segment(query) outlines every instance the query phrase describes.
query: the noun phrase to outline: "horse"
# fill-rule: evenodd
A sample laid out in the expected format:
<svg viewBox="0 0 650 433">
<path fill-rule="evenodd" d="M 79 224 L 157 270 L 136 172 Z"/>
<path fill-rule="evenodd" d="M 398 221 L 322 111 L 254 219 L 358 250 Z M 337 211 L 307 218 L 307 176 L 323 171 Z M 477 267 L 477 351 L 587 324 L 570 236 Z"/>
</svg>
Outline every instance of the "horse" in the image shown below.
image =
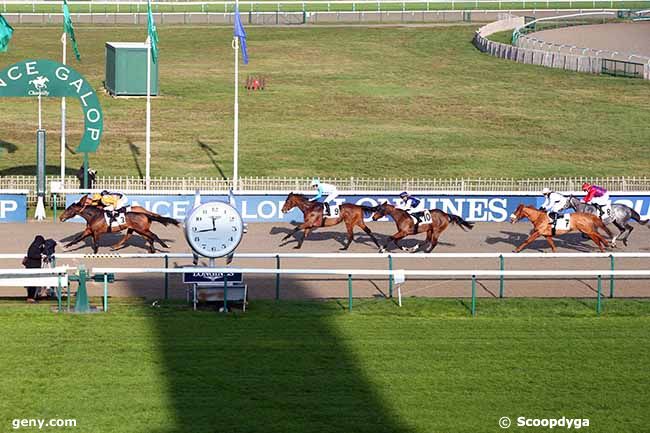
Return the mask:
<svg viewBox="0 0 650 433">
<path fill-rule="evenodd" d="M 300 230 L 304 230 L 304 234 L 293 249 L 300 249 L 304 241 L 313 229 L 323 227 L 329 227 L 344 222 L 347 229 L 347 243 L 339 250 L 347 250 L 353 240 L 355 226 L 360 227 L 365 233 L 369 235 L 379 249 L 379 244 L 373 233 L 367 226 L 364 221 L 364 215 L 374 211 L 373 207 L 358 205 L 349 203 L 345 203 L 339 206 L 340 211 L 339 216 L 335 217 L 324 218 L 323 214 L 324 208 L 323 203 L 311 201 L 304 195 L 290 192 L 286 199 L 281 212 L 286 213 L 297 207 L 303 214 L 303 223 L 296 227 L 282 239 L 284 241 L 288 239 Z"/>
<path fill-rule="evenodd" d="M 409 252 L 414 252 L 420 247 L 418 245 L 412 248 L 407 248 L 399 245 L 399 241 L 407 236 L 425 232 L 428 234 L 425 242 L 428 241 L 430 247 L 424 251 L 428 253 L 432 251 L 438 243 L 438 238 L 450 224 L 454 224 L 465 230 L 473 228 L 473 223 L 467 222 L 457 215 L 449 214 L 438 209 L 428 210 L 432 220 L 427 222 L 416 224 L 410 214 L 405 211 L 387 203 L 384 203 L 377 206 L 372 218 L 375 221 L 388 215 L 394 220 L 398 230 L 396 233 L 389 237 L 388 241 L 384 246 L 380 248 L 379 252 L 385 252 L 392 241 L 403 250 Z"/>
<path fill-rule="evenodd" d="M 520 204 L 510 218 L 512 224 L 516 223 L 519 219 L 528 218 L 534 227 L 528 238 L 514 250 L 515 254 L 519 252 L 528 245 L 540 236 L 544 236 L 551 247 L 552 251 L 556 253 L 556 247 L 552 237 L 574 231 L 579 231 L 593 240 L 599 248 L 601 252 L 605 251 L 604 247 L 608 245 L 607 240 L 598 232 L 598 228 L 604 230 L 611 239 L 612 233 L 605 225 L 600 218 L 592 214 L 579 212 L 571 214 L 569 230 L 557 230 L 553 233 L 552 225 L 546 211 L 539 210 L 532 206 L 528 206 Z"/>
<path fill-rule="evenodd" d="M 631 219 L 645 226 L 650 220 L 642 220 L 640 216 L 634 209 L 622 204 L 612 204 L 612 215 L 604 221 L 605 225 L 612 223 L 619 229 L 620 233 L 616 235 L 612 238 L 611 245 L 614 249 L 616 246 L 616 242 L 619 236 L 624 245 L 627 246 L 627 241 L 634 227 L 627 222 Z M 599 209 L 594 205 L 581 202 L 579 198 L 569 195 L 564 209 L 571 208 L 578 212 L 590 213 L 600 217 Z"/>
<path fill-rule="evenodd" d="M 149 252 L 155 253 L 154 241 L 157 242 L 165 248 L 170 248 L 156 234 L 150 231 L 150 227 L 153 221 L 158 222 L 166 226 L 170 224 L 178 226 L 179 222 L 174 219 L 166 217 L 150 212 L 146 214 L 142 213 L 130 212 L 125 213 L 125 223 L 117 227 L 109 228 L 104 217 L 105 211 L 98 207 L 85 204 L 85 196 L 80 201 L 69 206 L 60 217 L 60 221 L 65 221 L 77 215 L 81 216 L 85 219 L 87 224 L 84 231 L 64 246 L 67 248 L 79 242 L 89 236 L 92 236 L 92 247 L 95 254 L 98 252 L 98 241 L 101 235 L 111 232 L 118 233 L 127 228 L 127 232 L 119 242 L 112 247 L 112 251 L 122 247 L 135 231 L 149 242 Z"/>
</svg>

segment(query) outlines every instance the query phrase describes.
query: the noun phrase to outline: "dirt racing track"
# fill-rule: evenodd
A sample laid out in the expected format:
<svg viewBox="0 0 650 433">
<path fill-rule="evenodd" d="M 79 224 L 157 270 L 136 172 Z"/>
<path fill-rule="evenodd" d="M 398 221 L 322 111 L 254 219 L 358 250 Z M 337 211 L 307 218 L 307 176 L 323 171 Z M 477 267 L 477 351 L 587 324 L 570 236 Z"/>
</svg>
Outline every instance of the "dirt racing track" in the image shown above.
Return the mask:
<svg viewBox="0 0 650 433">
<path fill-rule="evenodd" d="M 436 258 L 436 253 L 509 253 L 525 239 L 532 226 L 526 221 L 515 224 L 503 223 L 477 223 L 472 231 L 465 232 L 457 227 L 451 227 L 442 235 L 440 243 L 432 254 L 414 254 L 413 258 L 393 260 L 393 269 L 434 269 L 499 270 L 499 258 L 463 259 Z M 344 239 L 343 225 L 314 231 L 299 251 L 306 253 L 340 253 L 340 258 L 329 259 L 298 258 L 282 259 L 281 268 L 338 269 L 388 269 L 387 258 L 354 259 L 339 250 Z M 523 279 L 506 279 L 504 295 L 526 297 L 594 297 L 596 293 L 596 279 Z M 0 233 L 4 241 L 0 245 L 1 253 L 24 253 L 36 233 L 66 242 L 82 230 L 81 224 L 44 222 L 28 224 L 5 224 L 0 226 Z M 347 277 L 283 275 L 281 279 L 281 297 L 287 299 L 346 297 L 347 293 Z M 281 223 L 249 224 L 249 229 L 237 253 L 293 253 L 296 240 L 280 241 L 293 226 Z M 471 284 L 468 278 L 458 279 L 420 277 L 408 279 L 402 286 L 403 296 L 456 297 L 470 297 Z M 506 259 L 506 270 L 609 270 L 610 258 L 550 258 Z M 110 285 L 110 296 L 131 296 L 157 298 L 163 297 L 163 275 L 124 275 L 116 275 L 116 282 Z M 58 260 L 57 265 L 66 264 L 74 266 L 84 263 L 87 267 L 164 267 L 163 259 L 147 259 L 85 258 Z M 650 285 L 647 279 L 621 277 L 616 280 L 616 297 L 646 297 L 650 295 Z M 388 278 L 359 278 L 353 281 L 354 297 L 385 296 L 388 291 Z M 249 287 L 250 299 L 275 297 L 275 275 L 250 275 L 245 277 Z M 168 252 L 189 253 L 181 228 L 154 226 L 153 230 L 170 246 Z M 559 252 L 597 252 L 593 243 L 577 234 L 569 234 L 555 239 Z M 628 246 L 615 251 L 650 253 L 650 229 L 636 224 Z M 477 296 L 488 297 L 499 296 L 499 278 L 479 278 L 477 286 Z M 361 232 L 356 234 L 348 253 L 373 253 L 377 251 L 369 237 Z M 648 269 L 650 258 L 616 258 L 616 269 Z M 275 259 L 235 259 L 231 266 L 275 268 Z M 186 288 L 179 275 L 170 275 L 170 297 L 184 298 Z M 394 230 L 394 223 L 371 223 L 370 227 L 383 243 Z M 134 236 L 120 253 L 146 253 L 144 240 Z M 102 238 L 100 253 L 111 253 L 109 246 L 120 238 L 115 233 Z M 525 252 L 551 252 L 545 240 L 536 240 Z M 91 253 L 90 245 L 82 243 L 64 252 Z M 191 264 L 191 259 L 169 259 L 169 267 L 178 267 Z M 2 268 L 20 267 L 20 259 L 2 259 Z M 90 295 L 99 295 L 102 289 L 99 283 L 89 283 Z M 4 295 L 23 295 L 23 288 L 9 288 Z M 423 234 L 404 242 L 408 247 L 423 239 Z M 393 247 L 392 252 L 402 252 Z"/>
</svg>

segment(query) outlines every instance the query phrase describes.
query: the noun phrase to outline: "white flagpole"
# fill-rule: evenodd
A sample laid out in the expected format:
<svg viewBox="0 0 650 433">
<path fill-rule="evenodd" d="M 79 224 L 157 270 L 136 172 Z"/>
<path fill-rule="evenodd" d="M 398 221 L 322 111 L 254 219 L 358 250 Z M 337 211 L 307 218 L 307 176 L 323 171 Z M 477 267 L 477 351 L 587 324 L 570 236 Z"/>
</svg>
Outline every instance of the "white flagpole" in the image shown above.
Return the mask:
<svg viewBox="0 0 650 433">
<path fill-rule="evenodd" d="M 61 175 L 61 184 L 64 188 L 65 176 L 65 161 L 66 153 L 65 155 L 66 147 L 65 149 L 66 137 L 66 99 L 64 96 L 61 100 L 61 165 L 60 169 Z M 62 64 L 65 65 L 67 58 L 67 36 L 64 30 L 61 40 L 63 48 L 62 60 Z"/>
<path fill-rule="evenodd" d="M 150 37 L 147 37 L 147 94 L 146 117 L 146 157 L 145 180 L 146 191 L 150 189 L 150 158 L 151 122 L 151 96 L 150 92 L 151 80 L 151 72 L 150 68 L 151 56 L 151 42 Z"/>
<path fill-rule="evenodd" d="M 234 85 L 235 89 L 234 104 L 234 139 L 233 172 L 233 188 L 236 192 L 238 189 L 238 121 L 239 114 L 238 99 L 238 64 L 239 42 L 239 37 L 235 36 L 234 47 L 235 76 Z M 235 1 L 236 12 L 238 9 L 238 0 Z"/>
</svg>

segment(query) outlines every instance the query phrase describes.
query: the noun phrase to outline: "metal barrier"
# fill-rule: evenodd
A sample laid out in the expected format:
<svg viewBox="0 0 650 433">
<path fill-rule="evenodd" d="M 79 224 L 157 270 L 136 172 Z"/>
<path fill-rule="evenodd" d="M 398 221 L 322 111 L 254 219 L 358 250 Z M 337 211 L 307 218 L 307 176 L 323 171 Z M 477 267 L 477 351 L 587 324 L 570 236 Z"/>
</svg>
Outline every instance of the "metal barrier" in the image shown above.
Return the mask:
<svg viewBox="0 0 650 433">
<path fill-rule="evenodd" d="M 609 270 L 605 273 L 599 271 L 599 275 L 609 277 L 609 297 L 614 299 L 615 289 L 615 276 L 620 275 L 631 275 L 638 272 L 645 276 L 650 274 L 642 274 L 647 271 L 634 271 L 630 274 L 616 270 L 616 259 L 645 258 L 650 259 L 650 253 L 636 252 L 614 252 L 610 253 L 436 253 L 432 254 L 420 253 L 236 253 L 233 259 L 269 259 L 275 262 L 275 279 L 275 299 L 280 300 L 281 274 L 297 272 L 285 272 L 281 265 L 283 259 L 377 259 L 386 261 L 386 268 L 371 270 L 379 275 L 387 276 L 389 297 L 393 298 L 394 288 L 394 259 L 423 260 L 458 259 L 495 259 L 498 270 L 479 270 L 477 276 L 495 276 L 499 278 L 499 298 L 505 298 L 505 277 L 510 276 L 523 276 L 517 272 L 525 272 L 540 276 L 548 276 L 547 272 L 559 272 L 558 276 L 581 276 L 580 272 L 585 272 L 584 276 L 592 275 L 590 270 L 580 271 L 565 270 L 511 271 L 506 269 L 507 259 L 557 259 L 566 258 L 590 260 L 599 259 L 608 259 Z M 200 270 L 204 272 L 210 268 L 169 268 L 169 259 L 193 259 L 194 255 L 187 253 L 123 254 L 118 253 L 108 254 L 94 254 L 64 253 L 55 255 L 55 260 L 76 259 L 96 260 L 105 259 L 154 259 L 163 261 L 163 268 L 156 268 L 152 271 L 145 271 L 136 273 L 162 273 L 164 277 L 164 299 L 169 299 L 169 274 Z M 436 276 L 450 276 L 457 271 L 431 270 L 427 271 L 405 270 L 407 276 L 411 272 L 425 272 L 421 275 Z M 0 254 L 0 259 L 23 259 L 23 254 Z M 314 272 L 329 271 L 336 275 L 345 274 L 345 270 L 334 270 L 310 269 Z M 104 288 L 105 308 L 107 308 L 107 287 L 105 281 Z M 240 272 L 235 268 L 227 268 L 229 272 Z M 93 272 L 99 272 L 100 268 L 93 268 Z M 163 269 L 165 272 L 159 272 L 155 269 Z M 123 269 L 140 269 L 136 268 L 119 268 Z"/>
<path fill-rule="evenodd" d="M 602 74 L 632 78 L 643 78 L 644 72 L 644 64 L 610 59 L 602 59 Z"/>
<path fill-rule="evenodd" d="M 600 314 L 602 310 L 602 278 L 607 276 L 650 277 L 650 270 L 622 270 L 618 271 L 606 270 L 579 271 L 569 270 L 518 271 L 466 270 L 380 270 L 358 269 L 292 269 L 217 267 L 213 268 L 200 267 L 190 268 L 132 268 L 98 267 L 91 270 L 98 275 L 121 274 L 142 274 L 161 273 L 166 275 L 199 272 L 221 273 L 225 276 L 229 273 L 291 275 L 330 275 L 347 276 L 348 286 L 348 312 L 353 310 L 353 277 L 358 276 L 373 277 L 377 276 L 388 277 L 392 280 L 397 276 L 401 277 L 416 276 L 443 277 L 471 277 L 471 310 L 472 316 L 476 316 L 477 301 L 476 294 L 476 277 L 542 277 L 594 277 L 598 280 L 596 313 Z M 227 311 L 227 281 L 225 281 L 224 298 L 224 311 Z M 105 281 L 104 286 L 107 292 L 107 285 Z"/>
</svg>

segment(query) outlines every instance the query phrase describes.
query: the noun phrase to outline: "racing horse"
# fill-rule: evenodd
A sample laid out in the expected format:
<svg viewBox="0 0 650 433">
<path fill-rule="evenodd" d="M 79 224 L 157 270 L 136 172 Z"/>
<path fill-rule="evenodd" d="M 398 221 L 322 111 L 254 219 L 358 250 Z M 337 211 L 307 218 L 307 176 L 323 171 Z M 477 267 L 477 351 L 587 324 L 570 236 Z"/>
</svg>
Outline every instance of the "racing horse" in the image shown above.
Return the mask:
<svg viewBox="0 0 650 433">
<path fill-rule="evenodd" d="M 92 236 L 92 244 L 93 252 L 96 254 L 98 250 L 98 240 L 102 235 L 110 232 L 116 233 L 126 229 L 126 233 L 120 241 L 111 248 L 115 250 L 123 246 L 135 231 L 149 242 L 149 252 L 154 253 L 155 251 L 154 242 L 157 242 L 165 248 L 169 248 L 167 244 L 163 241 L 154 233 L 149 229 L 153 221 L 158 222 L 166 226 L 170 224 L 178 226 L 179 222 L 177 220 L 159 215 L 148 211 L 147 213 L 129 212 L 125 213 L 125 223 L 110 229 L 105 219 L 105 213 L 103 209 L 98 207 L 87 204 L 86 195 L 80 201 L 69 206 L 60 217 L 60 221 L 65 221 L 73 217 L 78 215 L 85 219 L 87 224 L 83 231 L 64 247 L 67 248 L 81 241 L 87 237 Z"/>
<path fill-rule="evenodd" d="M 311 201 L 304 195 L 291 192 L 287 197 L 281 212 L 286 213 L 297 207 L 303 214 L 303 223 L 294 228 L 291 232 L 284 237 L 282 241 L 288 240 L 292 236 L 300 230 L 305 230 L 302 237 L 294 248 L 298 250 L 314 228 L 334 226 L 344 221 L 347 231 L 347 243 L 339 250 L 347 250 L 353 240 L 355 226 L 360 227 L 365 233 L 369 235 L 379 249 L 379 244 L 373 233 L 367 226 L 364 221 L 364 215 L 374 211 L 373 207 L 358 205 L 349 203 L 345 203 L 339 206 L 340 211 L 338 216 L 325 218 L 323 215 L 324 205 L 319 202 Z"/>
<path fill-rule="evenodd" d="M 551 247 L 552 251 L 556 253 L 556 247 L 552 238 L 555 234 L 560 235 L 574 231 L 578 231 L 586 235 L 596 243 L 601 252 L 605 251 L 604 247 L 608 245 L 608 241 L 598 232 L 598 228 L 604 230 L 611 239 L 612 233 L 606 226 L 598 216 L 588 213 L 576 212 L 571 214 L 569 228 L 568 230 L 557 229 L 553 234 L 553 228 L 546 211 L 539 210 L 532 206 L 528 206 L 520 204 L 510 218 L 512 224 L 516 223 L 519 219 L 528 218 L 534 227 L 529 236 L 525 241 L 513 251 L 517 253 L 527 246 L 540 236 L 544 236 Z"/>
<path fill-rule="evenodd" d="M 608 219 L 604 221 L 605 225 L 612 223 L 619 229 L 620 233 L 614 236 L 611 241 L 611 246 L 615 249 L 617 239 L 620 238 L 624 245 L 627 246 L 627 241 L 634 227 L 627 222 L 631 219 L 645 226 L 650 220 L 642 220 L 640 216 L 634 209 L 622 204 L 611 204 L 612 216 Z M 584 203 L 577 197 L 570 195 L 567 198 L 565 209 L 571 208 L 578 212 L 582 212 L 601 216 L 597 207 L 591 204 Z"/>
<path fill-rule="evenodd" d="M 414 252 L 419 248 L 419 244 L 412 248 L 403 247 L 399 245 L 399 241 L 407 236 L 425 232 L 427 233 L 426 241 L 430 246 L 424 251 L 428 253 L 433 250 L 438 243 L 439 236 L 443 233 L 450 224 L 454 224 L 465 230 L 473 228 L 473 223 L 468 222 L 456 215 L 450 214 L 438 209 L 428 210 L 431 218 L 430 221 L 415 223 L 411 215 L 405 211 L 387 203 L 383 203 L 377 206 L 372 218 L 375 221 L 388 215 L 394 220 L 398 230 L 396 233 L 389 237 L 388 241 L 384 246 L 380 248 L 379 252 L 385 252 L 392 241 L 403 250 L 409 252 Z"/>
</svg>

